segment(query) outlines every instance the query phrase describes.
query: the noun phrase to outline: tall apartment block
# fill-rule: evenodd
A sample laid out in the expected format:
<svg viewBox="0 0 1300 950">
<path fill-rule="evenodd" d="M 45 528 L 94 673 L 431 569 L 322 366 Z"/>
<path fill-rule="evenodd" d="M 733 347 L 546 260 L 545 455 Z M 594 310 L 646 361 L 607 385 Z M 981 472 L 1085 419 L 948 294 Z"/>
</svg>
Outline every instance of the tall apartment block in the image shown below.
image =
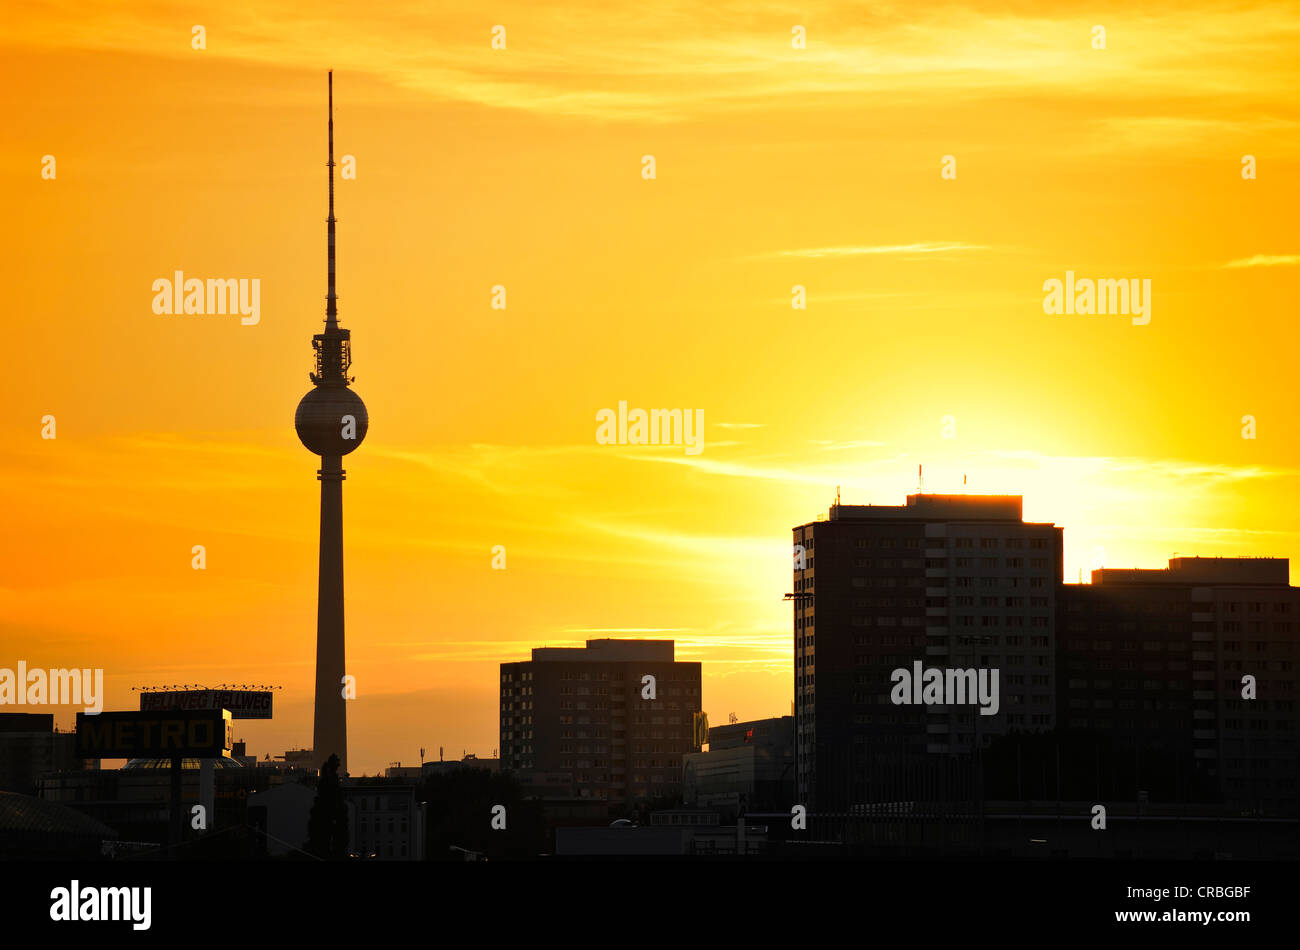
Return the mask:
<svg viewBox="0 0 1300 950">
<path fill-rule="evenodd" d="M 527 787 L 551 789 L 551 793 L 623 804 L 680 795 L 683 754 L 693 751 L 693 720 L 701 710 L 701 663 L 676 661 L 674 641 L 600 639 L 587 641 L 585 648 L 534 648 L 531 661 L 501 664 L 500 768 L 513 771 Z M 654 676 L 654 699 L 647 698 L 647 676 Z"/>
<path fill-rule="evenodd" d="M 1300 762 L 1300 673 L 1300 588 L 1289 586 L 1289 561 L 1276 558 L 1173 558 L 1166 569 L 1096 570 L 1091 585 L 1067 585 L 1062 588 L 1058 628 L 1060 693 L 1058 713 L 1063 728 L 1073 734 L 1102 739 L 1110 758 L 1100 763 L 1106 791 L 1121 794 L 1147 790 L 1152 800 L 1221 801 L 1247 813 L 1295 816 Z M 1242 695 L 1251 691 L 1244 677 L 1253 677 L 1254 699 Z"/>
<path fill-rule="evenodd" d="M 953 753 L 968 754 L 1008 730 L 1041 731 L 1053 729 L 1056 715 L 1055 598 L 1062 581 L 1062 529 L 1050 523 L 1023 522 L 1021 496 L 916 494 L 900 506 L 832 505 L 829 518 L 794 527 L 794 654 L 797 793 L 801 802 L 823 811 L 878 801 L 952 797 L 956 794 L 935 764 L 954 762 Z M 890 699 L 892 671 L 912 668 L 917 660 L 925 667 L 999 670 L 998 714 L 981 717 L 978 705 L 894 705 Z"/>
</svg>

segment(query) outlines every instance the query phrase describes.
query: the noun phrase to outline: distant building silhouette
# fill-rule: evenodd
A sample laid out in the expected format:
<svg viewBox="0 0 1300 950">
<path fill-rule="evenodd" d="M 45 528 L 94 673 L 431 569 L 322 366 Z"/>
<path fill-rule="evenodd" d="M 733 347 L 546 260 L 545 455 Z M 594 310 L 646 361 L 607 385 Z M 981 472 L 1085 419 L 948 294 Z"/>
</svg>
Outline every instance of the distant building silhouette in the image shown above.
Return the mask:
<svg viewBox="0 0 1300 950">
<path fill-rule="evenodd" d="M 349 814 L 350 850 L 363 859 L 423 861 L 425 852 L 425 813 L 413 786 L 396 784 L 390 781 L 362 779 L 344 783 L 343 792 Z"/>
<path fill-rule="evenodd" d="M 403 769 L 398 771 L 397 776 L 408 776 L 413 775 L 420 778 L 451 773 L 463 769 L 476 769 L 495 773 L 500 771 L 500 759 L 496 757 L 479 758 L 475 753 L 469 753 L 459 760 L 453 760 L 425 762 L 422 767 L 415 767 L 413 773 Z M 394 775 L 394 770 L 390 768 L 387 772 L 390 776 Z"/>
<path fill-rule="evenodd" d="M 502 771 L 511 770 L 526 788 L 539 797 L 587 799 L 625 805 L 654 798 L 680 795 L 682 756 L 693 749 L 693 716 L 701 710 L 701 663 L 675 661 L 674 641 L 598 639 L 587 641 L 585 648 L 535 648 L 530 661 L 501 664 L 500 758 Z M 654 676 L 655 699 L 646 698 L 645 676 Z"/>
<path fill-rule="evenodd" d="M 316 796 L 315 789 L 303 783 L 287 782 L 248 794 L 246 819 L 251 826 L 259 830 L 260 848 L 265 854 L 276 857 L 292 854 L 306 855 L 304 848 L 308 840 L 310 811 Z"/>
<path fill-rule="evenodd" d="M 62 771 L 82 770 L 99 767 L 96 760 L 80 760 L 76 754 L 76 738 L 74 732 L 55 732 L 53 714 L 0 713 L 0 790 L 32 795 L 36 793 L 42 776 Z"/>
</svg>

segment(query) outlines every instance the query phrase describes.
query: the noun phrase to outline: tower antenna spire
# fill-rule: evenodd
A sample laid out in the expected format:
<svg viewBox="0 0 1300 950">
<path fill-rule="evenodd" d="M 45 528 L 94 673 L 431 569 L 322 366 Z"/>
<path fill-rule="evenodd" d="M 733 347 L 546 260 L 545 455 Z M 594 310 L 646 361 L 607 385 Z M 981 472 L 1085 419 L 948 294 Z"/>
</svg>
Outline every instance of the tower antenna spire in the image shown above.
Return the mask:
<svg viewBox="0 0 1300 950">
<path fill-rule="evenodd" d="M 335 281 L 335 231 L 336 221 L 334 213 L 334 172 L 332 94 L 332 68 L 328 73 L 329 96 L 328 101 L 328 191 L 329 213 L 327 220 L 327 239 L 328 281 L 326 319 L 326 329 L 338 329 Z"/>
</svg>

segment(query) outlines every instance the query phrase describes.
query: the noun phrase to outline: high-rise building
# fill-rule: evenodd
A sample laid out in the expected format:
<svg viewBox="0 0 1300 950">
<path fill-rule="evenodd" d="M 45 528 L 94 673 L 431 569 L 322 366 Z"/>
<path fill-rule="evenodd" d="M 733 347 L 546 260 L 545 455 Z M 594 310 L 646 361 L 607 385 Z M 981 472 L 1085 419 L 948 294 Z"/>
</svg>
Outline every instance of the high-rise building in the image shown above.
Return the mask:
<svg viewBox="0 0 1300 950">
<path fill-rule="evenodd" d="M 1152 801 L 1221 801 L 1248 812 L 1295 815 L 1300 743 L 1300 588 L 1289 586 L 1289 561 L 1281 558 L 1173 558 L 1166 569 L 1096 570 L 1089 585 L 1066 585 L 1062 587 L 1058 631 L 1058 660 L 1061 685 L 1058 716 L 1064 729 L 1077 736 L 1093 736 L 1106 754 L 1098 762 L 1107 793 L 1122 796 L 1143 790 Z"/>
<path fill-rule="evenodd" d="M 368 415 L 362 399 L 349 387 L 354 378 L 347 375 L 351 364 L 350 330 L 339 327 L 335 291 L 335 244 L 332 77 L 329 73 L 327 265 L 325 332 L 314 335 L 315 371 L 309 375 L 314 387 L 302 398 L 296 410 L 295 429 L 304 446 L 321 457 L 318 475 L 321 485 L 320 541 L 315 696 L 313 731 L 313 752 L 317 768 L 332 754 L 340 759 L 340 774 L 347 774 L 346 701 L 343 696 L 345 669 L 344 610 L 341 484 L 346 474 L 342 467 L 342 457 L 358 448 L 368 429 Z"/>
<path fill-rule="evenodd" d="M 1050 523 L 1023 522 L 1021 496 L 916 494 L 900 506 L 831 506 L 829 518 L 794 527 L 794 666 L 797 793 L 802 804 L 824 810 L 889 800 L 946 799 L 969 793 L 969 776 L 953 771 L 951 753 L 968 754 L 1008 730 L 1041 731 L 1053 728 L 1055 717 L 1055 597 L 1062 578 L 1062 529 Z M 997 671 L 999 699 L 996 715 L 981 715 L 979 704 L 895 704 L 891 698 L 894 670 L 912 671 L 918 661 L 926 668 Z"/>
<path fill-rule="evenodd" d="M 502 770 L 513 771 L 526 786 L 564 788 L 566 797 L 586 798 L 620 804 L 679 795 L 683 755 L 693 750 L 693 719 L 701 709 L 701 663 L 676 661 L 674 641 L 598 639 L 587 641 L 584 648 L 535 648 L 531 660 L 501 664 L 500 760 Z"/>
</svg>

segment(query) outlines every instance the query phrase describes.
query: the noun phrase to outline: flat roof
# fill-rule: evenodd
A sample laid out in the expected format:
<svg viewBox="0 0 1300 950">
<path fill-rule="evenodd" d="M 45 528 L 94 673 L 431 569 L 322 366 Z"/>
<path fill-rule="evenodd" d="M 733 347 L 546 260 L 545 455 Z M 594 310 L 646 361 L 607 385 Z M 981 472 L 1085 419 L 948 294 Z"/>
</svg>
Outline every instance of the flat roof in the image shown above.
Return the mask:
<svg viewBox="0 0 1300 950">
<path fill-rule="evenodd" d="M 835 504 L 829 508 L 830 521 L 923 520 L 948 521 L 958 520 L 1005 521 L 1023 522 L 1023 495 L 951 494 L 915 494 L 906 496 L 906 504 L 897 506 L 881 505 L 853 505 Z"/>
<path fill-rule="evenodd" d="M 539 662 L 675 662 L 675 640 L 629 639 L 604 639 L 586 640 L 586 647 L 542 647 L 532 649 L 532 661 Z"/>
<path fill-rule="evenodd" d="M 1266 557 L 1179 557 L 1170 559 L 1166 568 L 1152 569 L 1124 569 L 1104 568 L 1091 571 L 1093 585 L 1173 584 L 1194 585 L 1240 585 L 1289 586 L 1289 559 Z"/>
</svg>

